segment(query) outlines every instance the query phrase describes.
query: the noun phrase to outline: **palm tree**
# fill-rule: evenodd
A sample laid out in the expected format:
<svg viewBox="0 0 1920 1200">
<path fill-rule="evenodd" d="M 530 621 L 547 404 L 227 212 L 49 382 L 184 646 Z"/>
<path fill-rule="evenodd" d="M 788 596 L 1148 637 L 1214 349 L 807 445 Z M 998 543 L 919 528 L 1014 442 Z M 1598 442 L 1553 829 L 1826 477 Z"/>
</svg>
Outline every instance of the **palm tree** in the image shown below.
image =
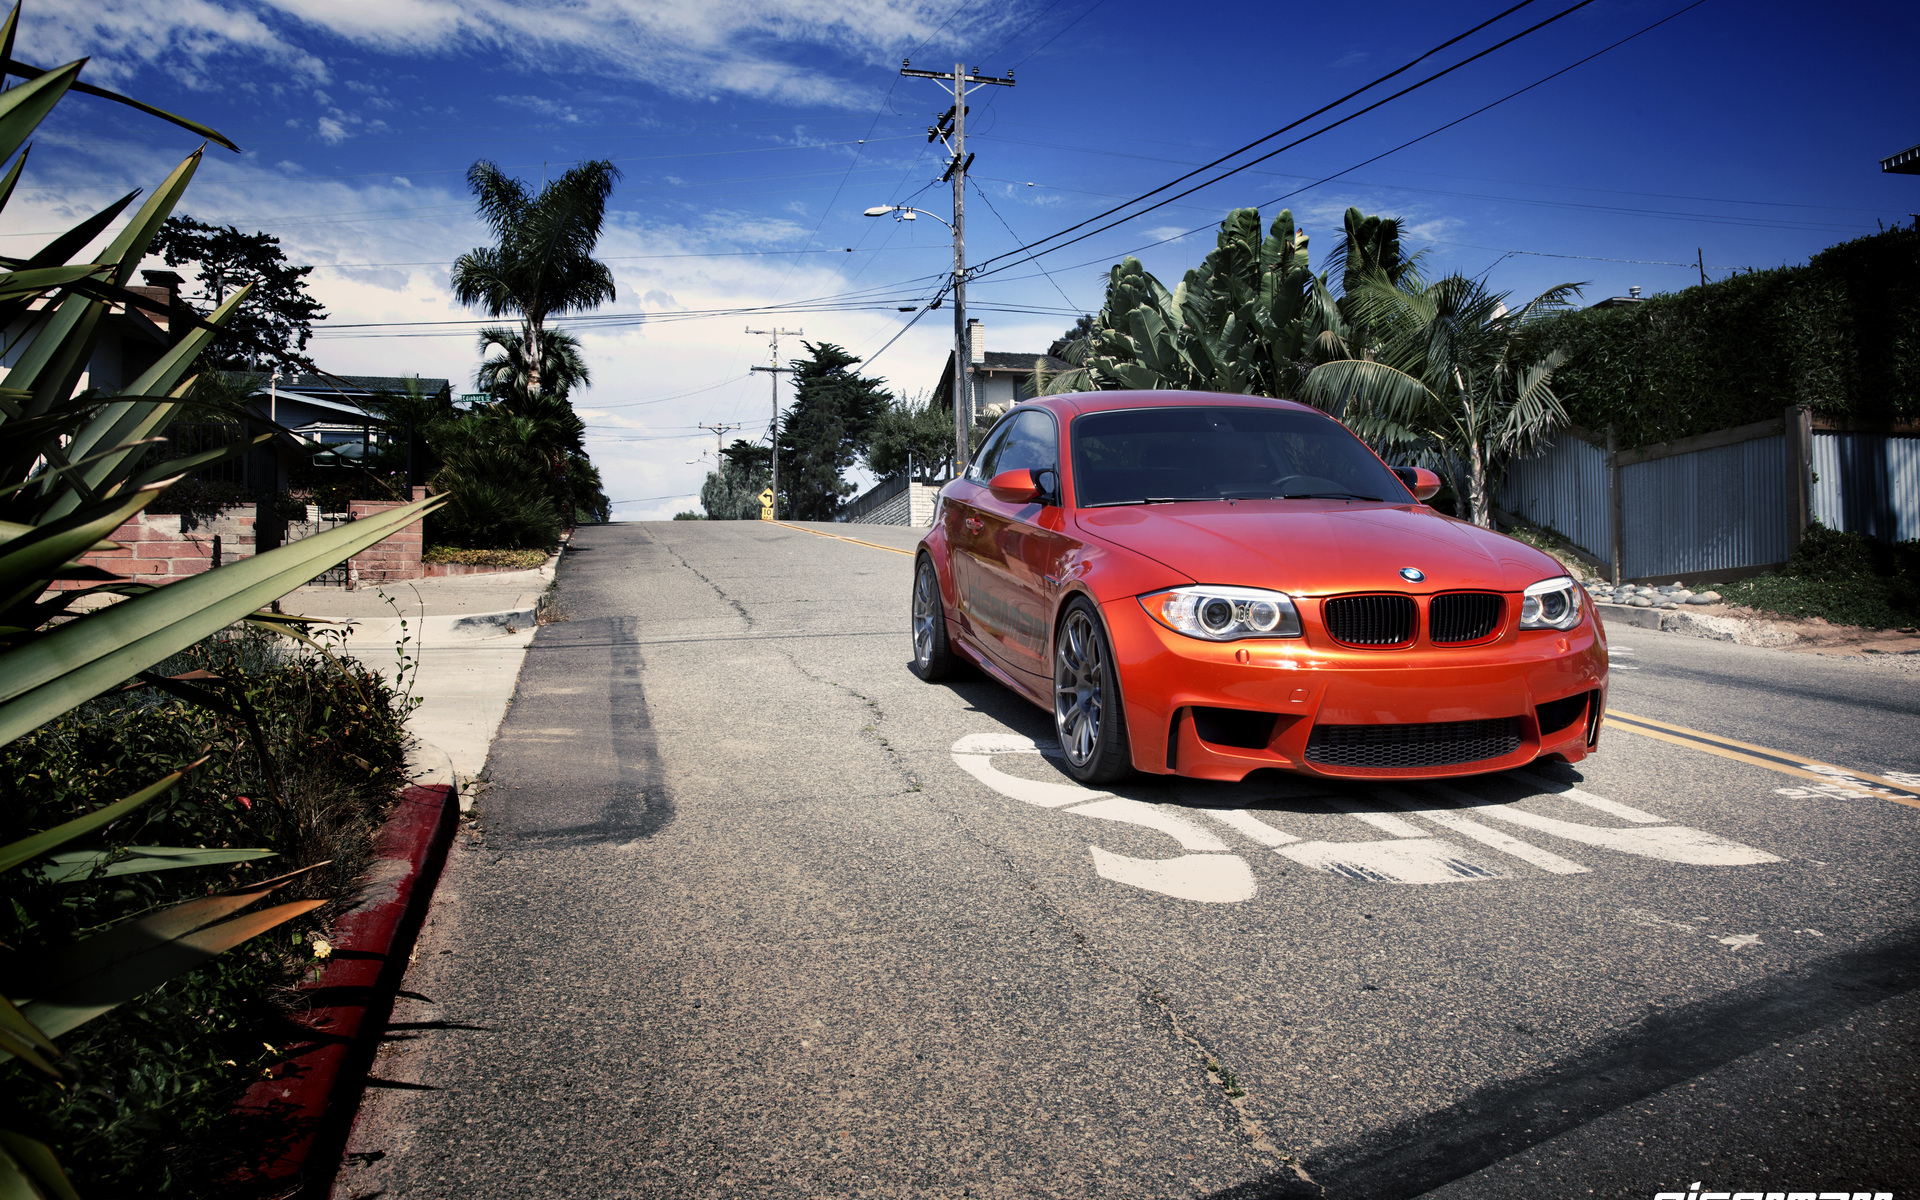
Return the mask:
<svg viewBox="0 0 1920 1200">
<path fill-rule="evenodd" d="M 476 386 L 499 403 L 536 395 L 543 387 L 547 394 L 564 400 L 574 387 L 585 387 L 591 383 L 590 372 L 580 351 L 578 339 L 563 330 L 545 330 L 540 334 L 538 359 L 528 351 L 529 341 L 524 330 L 505 327 L 490 327 L 480 330 L 478 347 L 483 356 L 496 347 L 499 353 L 484 359 L 476 374 Z"/>
<path fill-rule="evenodd" d="M 1374 360 L 1348 358 L 1321 364 L 1307 375 L 1300 398 L 1342 417 L 1355 431 L 1375 445 L 1400 450 L 1428 450 L 1454 477 L 1456 494 L 1468 502 L 1474 524 L 1491 528 L 1491 494 L 1510 456 L 1527 452 L 1568 417 L 1550 382 L 1566 356 L 1557 349 L 1531 364 L 1517 361 L 1516 339 L 1523 327 L 1567 307 L 1582 285 L 1567 283 L 1551 288 L 1516 310 L 1506 308 L 1507 293 L 1493 294 L 1481 281 L 1454 274 L 1428 285 L 1415 281 L 1396 288 L 1375 273 L 1357 280 L 1355 321 L 1373 330 Z"/>
<path fill-rule="evenodd" d="M 521 182 L 505 175 L 494 163 L 481 159 L 467 173 L 481 215 L 499 239 L 496 246 L 475 248 L 457 259 L 452 270 L 452 287 L 459 302 L 484 307 L 490 316 L 519 315 L 526 346 L 546 346 L 546 322 L 550 316 L 594 308 L 615 298 L 614 280 L 608 266 L 590 257 L 604 224 L 605 206 L 619 171 L 606 159 L 577 164 L 534 196 Z M 528 364 L 527 391 L 532 396 L 540 393 L 543 363 L 536 358 Z"/>
</svg>

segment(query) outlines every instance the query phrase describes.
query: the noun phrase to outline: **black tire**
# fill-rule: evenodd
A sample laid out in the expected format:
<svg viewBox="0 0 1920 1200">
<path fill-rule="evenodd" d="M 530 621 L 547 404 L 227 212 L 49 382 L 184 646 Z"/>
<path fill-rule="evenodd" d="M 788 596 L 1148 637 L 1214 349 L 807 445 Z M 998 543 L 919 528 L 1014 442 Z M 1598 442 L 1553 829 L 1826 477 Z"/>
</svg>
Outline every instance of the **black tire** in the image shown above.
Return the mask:
<svg viewBox="0 0 1920 1200">
<path fill-rule="evenodd" d="M 928 683 L 943 680 L 952 675 L 956 664 L 948 639 L 938 577 L 929 555 L 922 554 L 917 559 L 912 599 L 912 619 L 911 632 L 914 655 L 912 669 L 917 676 Z"/>
<path fill-rule="evenodd" d="M 1121 781 L 1132 773 L 1130 751 L 1117 674 L 1110 645 L 1096 608 L 1082 596 L 1069 602 L 1056 632 L 1054 654 L 1054 689 L 1056 725 L 1067 773 L 1082 784 L 1103 784 Z"/>
</svg>

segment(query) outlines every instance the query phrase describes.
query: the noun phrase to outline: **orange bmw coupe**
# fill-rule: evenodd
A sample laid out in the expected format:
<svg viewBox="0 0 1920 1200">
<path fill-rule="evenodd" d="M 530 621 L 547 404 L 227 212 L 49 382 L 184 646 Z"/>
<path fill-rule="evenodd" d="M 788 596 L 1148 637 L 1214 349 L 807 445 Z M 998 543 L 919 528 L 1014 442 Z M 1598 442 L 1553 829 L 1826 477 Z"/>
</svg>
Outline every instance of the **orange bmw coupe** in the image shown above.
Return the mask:
<svg viewBox="0 0 1920 1200">
<path fill-rule="evenodd" d="M 967 473 L 942 489 L 932 527 L 918 547 L 912 596 L 914 671 L 925 680 L 943 679 L 962 659 L 1053 714 L 1067 771 L 1083 783 L 1113 782 L 1133 771 L 1235 781 L 1262 767 L 1339 777 L 1427 779 L 1506 770 L 1543 757 L 1578 762 L 1597 746 L 1609 673 L 1604 633 L 1581 587 L 1540 550 L 1426 507 L 1440 480 L 1429 470 L 1389 466 L 1337 420 L 1299 403 L 1238 395 L 1159 391 L 1064 395 L 1020 403 L 992 429 Z"/>
</svg>

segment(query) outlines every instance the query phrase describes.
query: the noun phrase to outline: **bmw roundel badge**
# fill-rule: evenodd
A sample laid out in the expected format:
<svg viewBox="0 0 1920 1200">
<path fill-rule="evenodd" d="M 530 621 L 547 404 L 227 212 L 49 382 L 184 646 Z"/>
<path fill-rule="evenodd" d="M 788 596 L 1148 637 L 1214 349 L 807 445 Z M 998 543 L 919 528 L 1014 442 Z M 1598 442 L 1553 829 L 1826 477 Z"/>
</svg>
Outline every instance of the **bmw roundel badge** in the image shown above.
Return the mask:
<svg viewBox="0 0 1920 1200">
<path fill-rule="evenodd" d="M 1399 572 L 1402 578 L 1410 582 L 1420 582 L 1425 579 L 1425 575 L 1421 570 L 1411 567 L 1403 567 Z"/>
</svg>

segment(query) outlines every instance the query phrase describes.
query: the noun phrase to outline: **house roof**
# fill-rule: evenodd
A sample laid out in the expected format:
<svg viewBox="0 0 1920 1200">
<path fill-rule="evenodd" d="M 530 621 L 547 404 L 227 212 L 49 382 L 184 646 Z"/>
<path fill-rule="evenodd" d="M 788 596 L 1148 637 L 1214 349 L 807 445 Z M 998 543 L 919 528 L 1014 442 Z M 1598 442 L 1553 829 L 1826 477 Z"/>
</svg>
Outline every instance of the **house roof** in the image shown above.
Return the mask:
<svg viewBox="0 0 1920 1200">
<path fill-rule="evenodd" d="M 1001 352 L 987 351 L 984 355 L 984 363 L 975 364 L 975 372 L 993 375 L 1003 375 L 1011 373 L 1032 374 L 1036 359 L 1044 360 L 1048 372 L 1065 371 L 1071 367 L 1065 360 L 1040 352 Z M 949 354 L 949 368 L 951 363 L 951 354 Z"/>
<path fill-rule="evenodd" d="M 379 393 L 405 393 L 410 384 L 417 384 L 423 394 L 431 396 L 450 391 L 450 381 L 444 378 L 417 377 L 296 375 L 282 377 L 277 387 L 283 391 L 307 393 L 319 396 L 369 396 Z M 267 381 L 263 379 L 258 390 L 266 391 Z"/>
</svg>

